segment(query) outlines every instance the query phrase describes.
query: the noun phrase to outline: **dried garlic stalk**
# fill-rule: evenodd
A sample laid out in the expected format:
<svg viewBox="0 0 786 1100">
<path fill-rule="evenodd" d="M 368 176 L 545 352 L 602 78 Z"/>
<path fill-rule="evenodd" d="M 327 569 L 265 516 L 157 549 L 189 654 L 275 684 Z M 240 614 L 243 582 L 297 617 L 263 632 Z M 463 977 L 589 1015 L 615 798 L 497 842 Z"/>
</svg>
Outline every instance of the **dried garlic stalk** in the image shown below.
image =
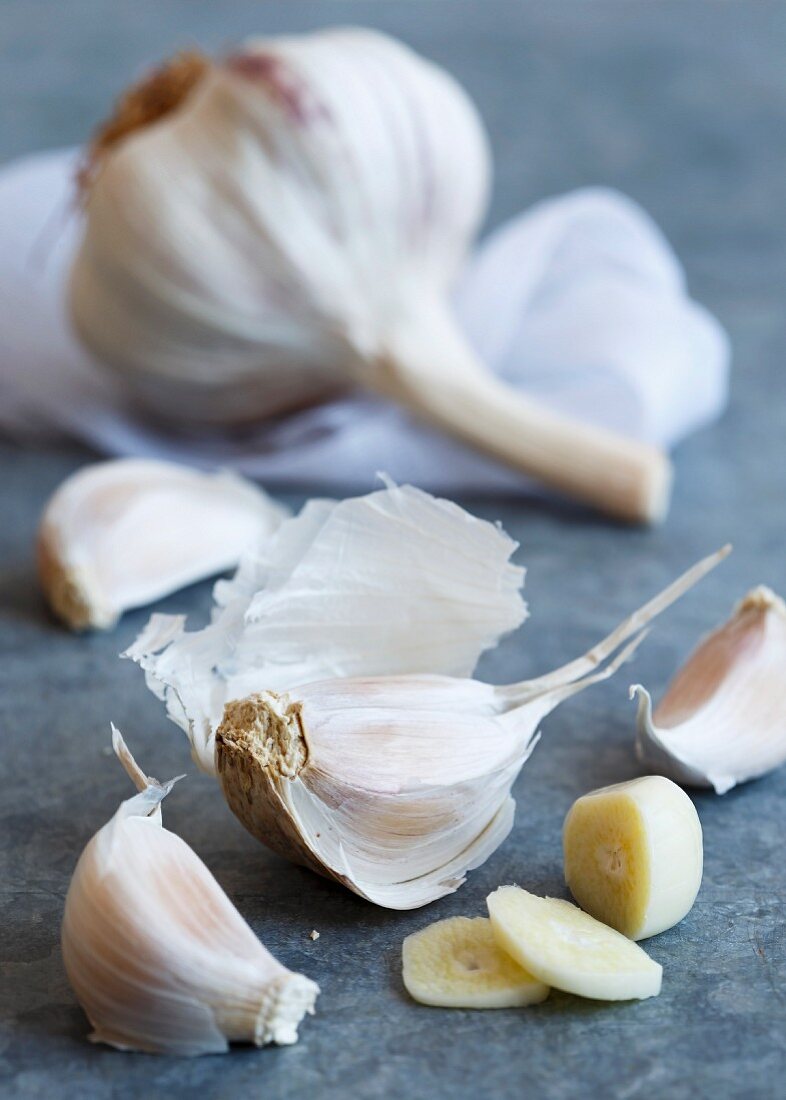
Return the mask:
<svg viewBox="0 0 786 1100">
<path fill-rule="evenodd" d="M 119 459 L 90 465 L 77 471 L 58 488 L 45 508 L 39 529 L 38 548 L 39 575 L 45 594 L 55 613 L 73 629 L 110 628 L 127 609 L 144 606 L 189 584 L 236 566 L 244 550 L 279 526 L 287 511 L 250 483 L 230 473 L 207 474 L 176 464 L 157 460 Z"/>
<path fill-rule="evenodd" d="M 714 788 L 721 795 L 737 784 L 764 775 L 786 762 L 786 604 L 767 587 L 754 588 L 735 608 L 730 619 L 703 640 L 676 675 L 653 715 L 650 695 L 640 684 L 631 687 L 631 696 L 638 695 L 636 755 L 649 766 L 685 785 Z"/>
<path fill-rule="evenodd" d="M 726 556 L 722 550 L 699 563 L 628 619 L 583 657 L 543 677 L 502 688 L 447 676 L 396 676 L 336 679 L 308 684 L 281 694 L 266 690 L 228 704 L 216 737 L 216 764 L 228 805 L 254 836 L 278 852 L 340 882 L 370 901 L 396 910 L 419 907 L 459 888 L 469 870 L 482 864 L 507 836 L 513 822 L 512 784 L 536 743 L 538 722 L 566 698 L 611 675 L 641 641 L 646 624 Z"/>
<path fill-rule="evenodd" d="M 113 747 L 141 793 L 122 803 L 113 818 L 93 837 L 81 855 L 68 890 L 62 928 L 63 957 L 69 980 L 94 1029 L 90 1039 L 127 1050 L 184 1055 L 226 1052 L 229 1042 L 289 1044 L 297 1041 L 297 1027 L 305 1014 L 312 1012 L 318 989 L 315 983 L 286 969 L 264 948 L 203 863 L 186 843 L 161 825 L 160 803 L 175 782 L 161 784 L 144 774 L 133 760 L 118 731 L 113 728 Z"/>
<path fill-rule="evenodd" d="M 233 581 L 218 583 L 213 623 L 199 632 L 184 633 L 184 618 L 156 615 L 126 654 L 145 668 L 148 686 L 165 701 L 169 716 L 188 733 L 194 758 L 203 770 L 214 773 L 214 736 L 226 702 L 263 688 L 281 691 L 299 684 L 332 677 L 431 672 L 461 677 L 471 675 L 481 653 L 525 620 L 527 607 L 519 594 L 525 572 L 508 561 L 517 544 L 495 525 L 476 518 L 454 504 L 407 486 L 391 487 L 340 503 L 312 500 L 297 517 L 289 520 L 255 553 L 246 557 Z"/>
</svg>

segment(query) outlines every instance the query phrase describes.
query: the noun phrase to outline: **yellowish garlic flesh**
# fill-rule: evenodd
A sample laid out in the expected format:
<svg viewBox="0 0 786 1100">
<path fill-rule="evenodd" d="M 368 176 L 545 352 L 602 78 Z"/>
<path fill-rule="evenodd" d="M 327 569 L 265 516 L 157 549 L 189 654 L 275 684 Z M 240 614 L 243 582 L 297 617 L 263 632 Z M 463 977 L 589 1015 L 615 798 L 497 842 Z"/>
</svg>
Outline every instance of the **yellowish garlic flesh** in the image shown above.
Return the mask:
<svg viewBox="0 0 786 1100">
<path fill-rule="evenodd" d="M 500 947 L 540 981 L 555 988 L 587 998 L 611 1001 L 649 998 L 658 995 L 661 989 L 662 967 L 633 942 L 567 901 L 534 895 L 516 886 L 502 886 L 486 899 L 494 936 Z"/>
<path fill-rule="evenodd" d="M 534 978 L 499 947 L 494 937 L 488 917 L 469 918 L 459 916 L 436 922 L 405 938 L 402 948 L 402 974 L 405 987 L 414 1000 L 426 1005 L 445 1007 L 488 1009 L 531 1005 L 542 1002 L 548 996 L 549 988 Z"/>
<path fill-rule="evenodd" d="M 113 818 L 93 837 L 81 855 L 68 890 L 62 928 L 62 954 L 69 980 L 94 1029 L 90 1039 L 127 1050 L 183 1055 L 226 1052 L 230 1042 L 286 1044 L 296 1042 L 298 1023 L 312 1010 L 319 989 L 314 982 L 285 968 L 265 949 L 194 851 L 161 824 L 160 803 L 172 787 L 143 775 L 115 729 L 112 743 L 140 792 L 121 805 Z"/>
<path fill-rule="evenodd" d="M 194 582 L 236 566 L 244 550 L 276 529 L 287 512 L 251 483 L 229 473 L 205 474 L 174 463 L 155 460 L 119 459 L 85 466 L 66 480 L 49 500 L 41 519 L 38 538 L 39 575 L 45 595 L 56 614 L 73 630 L 111 628 L 127 609 L 143 606 Z"/>
<path fill-rule="evenodd" d="M 674 678 L 653 714 L 650 694 L 639 684 L 631 688 L 631 696 L 638 695 L 636 751 L 642 763 L 686 786 L 712 787 L 721 795 L 737 784 L 766 774 L 786 762 L 786 633 L 786 604 L 768 588 L 759 585 L 737 604 L 729 620 L 703 640 Z"/>
<path fill-rule="evenodd" d="M 703 864 L 702 827 L 692 802 L 677 784 L 662 776 L 647 776 L 593 791 L 577 800 L 567 815 L 563 830 L 565 880 L 576 901 L 586 912 L 635 941 L 657 934 L 680 922 L 692 908 L 701 883 Z"/>
</svg>

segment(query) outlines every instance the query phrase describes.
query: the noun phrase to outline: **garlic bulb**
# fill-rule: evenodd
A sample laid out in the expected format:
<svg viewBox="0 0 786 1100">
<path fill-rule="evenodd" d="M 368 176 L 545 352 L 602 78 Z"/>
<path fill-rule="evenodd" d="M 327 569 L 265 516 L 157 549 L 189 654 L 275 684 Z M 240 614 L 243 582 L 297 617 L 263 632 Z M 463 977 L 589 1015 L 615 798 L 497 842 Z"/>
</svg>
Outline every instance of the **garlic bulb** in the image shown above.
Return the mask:
<svg viewBox="0 0 786 1100">
<path fill-rule="evenodd" d="M 525 572 L 508 561 L 517 544 L 494 524 L 476 518 L 456 505 L 413 488 L 391 486 L 364 496 L 337 502 L 313 499 L 297 517 L 286 521 L 271 538 L 245 557 L 234 580 L 217 584 L 213 623 L 201 631 L 186 634 L 182 617 L 156 615 L 126 654 L 145 668 L 148 685 L 166 703 L 169 716 L 188 733 L 194 758 L 203 770 L 214 773 L 214 736 L 226 702 L 264 688 L 280 691 L 306 682 L 333 677 L 431 672 L 470 677 L 481 653 L 523 622 L 527 608 L 519 593 Z"/>
<path fill-rule="evenodd" d="M 712 787 L 721 795 L 737 784 L 764 775 L 786 762 L 786 682 L 783 671 L 786 664 L 786 604 L 768 588 L 761 586 L 751 590 L 735 608 L 730 619 L 703 640 L 676 675 L 653 715 L 650 695 L 640 684 L 631 687 L 631 697 L 638 695 L 636 752 L 643 763 L 687 786 Z"/>
<path fill-rule="evenodd" d="M 357 384 L 393 399 L 446 431 L 559 490 L 629 521 L 658 519 L 667 507 L 671 469 L 664 455 L 653 447 L 561 417 L 499 381 L 484 368 L 459 332 L 447 304 L 448 292 L 485 210 L 489 170 L 486 136 L 472 103 L 452 78 L 399 43 L 376 32 L 355 29 L 253 41 L 221 63 L 174 63 L 131 92 L 97 143 L 86 198 L 87 228 L 71 274 L 72 322 L 86 347 L 160 414 L 175 410 L 178 420 L 247 421 L 303 406 Z"/>
<path fill-rule="evenodd" d="M 301 1018 L 312 1010 L 319 989 L 311 980 L 287 970 L 264 948 L 194 851 L 161 824 L 160 804 L 173 785 L 145 777 L 128 752 L 118 731 L 113 728 L 113 745 L 141 792 L 121 804 L 113 818 L 93 837 L 81 855 L 68 890 L 62 929 L 63 957 L 69 980 L 94 1029 L 90 1039 L 124 1049 L 182 1055 L 226 1052 L 229 1042 L 294 1043 Z"/>
<path fill-rule="evenodd" d="M 143 606 L 184 586 L 236 566 L 244 550 L 263 536 L 270 534 L 288 513 L 251 483 L 229 473 L 205 474 L 170 462 L 136 459 L 121 459 L 90 465 L 77 471 L 58 488 L 43 511 L 38 538 L 39 575 L 46 596 L 55 613 L 73 629 L 110 628 L 127 609 Z"/>
<path fill-rule="evenodd" d="M 612 674 L 643 639 L 645 625 L 725 556 L 723 550 L 697 564 L 581 658 L 534 680 L 499 688 L 473 680 L 431 675 L 332 679 L 300 686 L 285 693 L 262 691 L 227 704 L 216 738 L 216 766 L 228 805 L 253 835 L 276 851 L 338 881 L 369 900 L 392 909 L 415 909 L 459 888 L 468 871 L 484 862 L 506 837 L 513 822 L 512 784 L 536 744 L 538 723 L 562 701 Z"/>
</svg>

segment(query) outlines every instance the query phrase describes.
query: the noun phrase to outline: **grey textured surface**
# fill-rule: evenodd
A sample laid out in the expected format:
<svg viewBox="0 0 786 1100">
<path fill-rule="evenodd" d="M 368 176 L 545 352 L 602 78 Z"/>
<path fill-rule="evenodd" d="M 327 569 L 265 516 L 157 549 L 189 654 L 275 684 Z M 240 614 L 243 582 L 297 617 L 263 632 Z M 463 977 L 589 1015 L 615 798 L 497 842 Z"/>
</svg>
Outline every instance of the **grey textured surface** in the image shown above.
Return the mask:
<svg viewBox="0 0 786 1100">
<path fill-rule="evenodd" d="M 733 406 L 725 421 L 679 449 L 675 503 L 666 525 L 651 533 L 619 530 L 565 509 L 487 500 L 463 502 L 504 524 L 520 541 L 532 616 L 521 632 L 483 662 L 481 673 L 499 681 L 550 668 L 581 651 L 691 561 L 730 538 L 737 546 L 731 559 L 660 622 L 630 671 L 567 704 L 546 721 L 543 741 L 517 783 L 518 813 L 512 837 L 456 894 L 418 913 L 385 913 L 266 853 L 235 823 L 210 781 L 191 773 L 166 802 L 166 822 L 200 853 L 269 948 L 322 985 L 318 1015 L 304 1024 L 298 1046 L 186 1061 L 127 1055 L 87 1044 L 85 1020 L 68 987 L 59 957 L 58 926 L 68 881 L 79 851 L 130 788 L 107 751 L 110 718 L 122 728 L 146 768 L 163 777 L 184 770 L 185 747 L 132 666 L 115 658 L 146 619 L 130 614 L 112 635 L 72 638 L 49 620 L 37 592 L 31 550 L 38 511 L 50 491 L 88 456 L 78 451 L 0 449 L 0 629 L 2 1030 L 0 1034 L 0 1091 L 8 1097 L 275 1097 L 575 1097 L 776 1097 L 786 1071 L 785 771 L 720 798 L 696 796 L 705 832 L 706 874 L 698 902 L 684 923 L 647 944 L 666 972 L 661 998 L 639 1004 L 601 1005 L 557 994 L 537 1009 L 478 1013 L 421 1008 L 407 1000 L 398 974 L 402 936 L 439 916 L 482 913 L 487 891 L 512 879 L 536 891 L 561 892 L 560 827 L 571 800 L 591 787 L 636 775 L 627 681 L 639 678 L 659 693 L 676 663 L 752 583 L 785 588 L 784 533 L 783 361 L 786 356 L 786 219 L 783 204 L 786 169 L 786 7 L 772 3 L 492 2 L 290 3 L 194 0 L 1 0 L 0 157 L 79 139 L 139 64 L 189 41 L 218 46 L 252 30 L 303 29 L 336 21 L 374 24 L 398 33 L 451 68 L 474 93 L 491 130 L 498 168 L 492 223 L 541 196 L 593 181 L 619 186 L 647 205 L 678 248 L 696 294 L 720 315 L 732 334 L 736 359 Z M 210 604 L 207 583 L 164 602 L 161 609 L 204 617 Z"/>
</svg>

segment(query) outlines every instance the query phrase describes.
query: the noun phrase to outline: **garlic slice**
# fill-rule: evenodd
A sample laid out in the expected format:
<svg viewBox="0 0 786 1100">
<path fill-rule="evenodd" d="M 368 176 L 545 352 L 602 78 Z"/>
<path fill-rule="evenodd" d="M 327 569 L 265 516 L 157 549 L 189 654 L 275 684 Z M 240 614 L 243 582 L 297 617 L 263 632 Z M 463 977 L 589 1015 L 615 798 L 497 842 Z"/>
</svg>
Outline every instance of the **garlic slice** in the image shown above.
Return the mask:
<svg viewBox="0 0 786 1100">
<path fill-rule="evenodd" d="M 631 686 L 631 698 L 638 696 L 636 751 L 641 762 L 684 785 L 713 788 L 722 795 L 735 785 L 766 774 L 786 762 L 786 604 L 766 586 L 752 589 L 736 606 L 729 620 L 702 641 L 673 679 L 653 715 L 650 694 L 640 685 Z"/>
<path fill-rule="evenodd" d="M 314 499 L 242 563 L 233 581 L 218 583 L 212 624 L 199 632 L 184 633 L 184 618 L 156 615 L 126 654 L 145 669 L 148 686 L 165 701 L 169 716 L 188 733 L 194 758 L 203 770 L 214 774 L 214 736 L 226 702 L 264 688 L 281 691 L 301 683 L 333 677 L 431 672 L 457 676 L 471 676 L 480 654 L 524 621 L 527 611 L 520 594 L 525 571 L 508 560 L 518 545 L 494 524 L 476 518 L 456 505 L 408 486 L 393 486 L 339 503 Z"/>
<path fill-rule="evenodd" d="M 297 1040 L 297 1027 L 305 1014 L 312 1012 L 318 989 L 314 982 L 283 967 L 262 945 L 200 859 L 186 843 L 161 825 L 160 804 L 175 782 L 161 784 L 141 772 L 114 726 L 112 746 L 141 792 L 121 804 L 113 818 L 91 839 L 80 857 L 67 894 L 62 930 L 63 961 L 71 984 L 94 1029 L 90 1039 L 123 1049 L 179 1055 L 194 1055 L 225 1052 L 230 1042 L 291 1044 Z"/>
<path fill-rule="evenodd" d="M 216 765 L 227 803 L 253 836 L 280 853 L 338 881 L 370 901 L 394 909 L 414 909 L 459 888 L 468 871 L 482 864 L 507 836 L 513 822 L 512 784 L 536 744 L 538 723 L 562 701 L 613 674 L 643 639 L 648 622 L 726 556 L 726 549 L 704 559 L 619 626 L 583 657 L 546 676 L 500 688 L 473 680 L 433 675 L 362 677 L 318 681 L 281 693 L 266 690 L 227 704 L 216 737 Z"/>
<path fill-rule="evenodd" d="M 78 470 L 57 489 L 44 510 L 38 536 L 38 570 L 46 597 L 56 614 L 74 630 L 112 628 L 124 611 L 150 603 L 192 583 L 235 566 L 248 545 L 275 530 L 288 512 L 258 488 L 232 473 L 206 474 L 174 463 L 144 459 L 122 459 L 93 464 Z"/>
</svg>

